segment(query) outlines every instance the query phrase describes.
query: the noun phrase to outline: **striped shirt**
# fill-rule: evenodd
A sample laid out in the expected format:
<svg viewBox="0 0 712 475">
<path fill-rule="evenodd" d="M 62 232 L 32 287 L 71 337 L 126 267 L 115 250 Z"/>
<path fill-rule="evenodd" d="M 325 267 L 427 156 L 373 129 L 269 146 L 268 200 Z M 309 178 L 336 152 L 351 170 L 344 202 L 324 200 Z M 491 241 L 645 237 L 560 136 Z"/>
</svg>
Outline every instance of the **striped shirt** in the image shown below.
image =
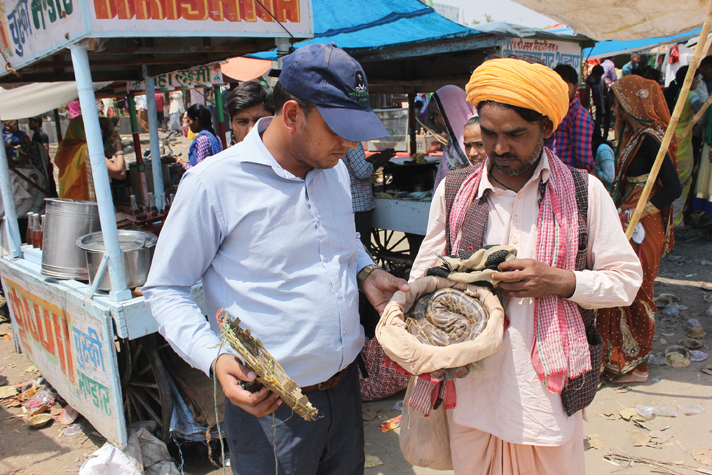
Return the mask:
<svg viewBox="0 0 712 475">
<path fill-rule="evenodd" d="M 564 164 L 577 168 L 584 169 L 590 172 L 595 169 L 595 161 L 592 155 L 591 140 L 594 128 L 594 123 L 589 114 L 575 97 L 570 104 L 568 113 L 547 142 L 547 146 L 559 157 Z"/>
<path fill-rule="evenodd" d="M 372 188 L 371 177 L 374 172 L 372 164 L 366 161 L 364 150 L 360 142 L 355 149 L 349 149 L 342 160 L 346 166 L 349 172 L 353 211 L 356 212 L 362 212 L 371 210 L 375 208 L 375 202 Z"/>
</svg>

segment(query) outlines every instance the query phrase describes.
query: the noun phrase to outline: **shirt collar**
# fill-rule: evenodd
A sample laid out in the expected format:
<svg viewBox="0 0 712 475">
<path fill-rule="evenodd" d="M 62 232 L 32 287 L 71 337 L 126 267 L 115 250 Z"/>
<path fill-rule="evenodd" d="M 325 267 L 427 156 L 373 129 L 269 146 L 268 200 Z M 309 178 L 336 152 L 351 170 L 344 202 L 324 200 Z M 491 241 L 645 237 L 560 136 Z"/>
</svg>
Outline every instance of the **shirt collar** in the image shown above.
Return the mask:
<svg viewBox="0 0 712 475">
<path fill-rule="evenodd" d="M 276 175 L 285 179 L 292 180 L 305 181 L 283 168 L 271 154 L 264 144 L 262 137 L 265 131 L 273 119 L 273 117 L 266 117 L 259 120 L 245 138 L 242 143 L 235 146 L 238 147 L 244 143 L 243 147 L 247 147 L 248 151 L 241 156 L 241 161 L 248 163 L 253 163 L 271 167 Z M 309 182 L 317 175 L 323 171 L 319 169 L 312 169 L 307 173 L 306 181 Z"/>
<path fill-rule="evenodd" d="M 544 149 L 540 160 L 532 176 L 522 188 L 520 192 L 534 183 L 538 184 L 540 182 L 547 182 L 551 173 L 546 150 Z M 488 173 L 483 173 L 479 186 L 476 198 L 481 198 L 484 192 L 488 190 L 493 191 L 495 190 L 489 179 L 489 171 L 492 165 L 491 159 L 487 158 L 484 164 L 484 170 Z M 509 190 L 502 190 L 503 193 L 511 194 L 516 192 Z"/>
</svg>

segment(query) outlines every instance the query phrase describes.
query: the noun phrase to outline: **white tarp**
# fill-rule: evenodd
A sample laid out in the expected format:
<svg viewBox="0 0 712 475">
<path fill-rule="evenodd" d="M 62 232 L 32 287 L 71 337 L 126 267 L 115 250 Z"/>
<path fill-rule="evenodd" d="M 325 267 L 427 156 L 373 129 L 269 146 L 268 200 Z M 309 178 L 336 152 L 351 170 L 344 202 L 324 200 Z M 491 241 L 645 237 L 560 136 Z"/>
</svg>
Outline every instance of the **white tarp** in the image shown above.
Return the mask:
<svg viewBox="0 0 712 475">
<path fill-rule="evenodd" d="M 0 88 L 0 120 L 15 120 L 37 116 L 65 105 L 77 99 L 78 95 L 76 82 L 56 82 L 52 83 L 36 83 L 12 89 L 6 89 Z M 98 90 L 110 84 L 109 82 L 94 83 L 94 89 Z"/>
<path fill-rule="evenodd" d="M 570 26 L 574 31 L 599 41 L 608 40 L 629 40 L 674 35 L 700 27 L 704 21 L 710 0 L 553 0 L 513 0 L 516 2 L 533 10 Z"/>
</svg>

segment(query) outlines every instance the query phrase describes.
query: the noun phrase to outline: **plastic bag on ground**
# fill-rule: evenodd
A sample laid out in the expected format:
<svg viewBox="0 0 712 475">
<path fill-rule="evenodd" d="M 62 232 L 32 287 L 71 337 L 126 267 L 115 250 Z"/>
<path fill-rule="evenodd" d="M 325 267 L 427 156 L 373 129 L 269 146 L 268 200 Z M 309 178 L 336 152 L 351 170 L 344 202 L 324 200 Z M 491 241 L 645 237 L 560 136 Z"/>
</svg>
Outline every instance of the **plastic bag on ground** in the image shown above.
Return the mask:
<svg viewBox="0 0 712 475">
<path fill-rule="evenodd" d="M 699 362 L 704 361 L 708 358 L 708 354 L 699 350 L 690 350 L 690 361 L 695 362 Z"/>
<path fill-rule="evenodd" d="M 657 416 L 670 417 L 676 417 L 677 415 L 674 409 L 669 407 L 660 405 L 661 404 L 655 404 L 653 414 Z"/>
<path fill-rule="evenodd" d="M 653 412 L 654 414 L 655 407 L 651 406 L 647 406 L 637 405 L 636 408 L 637 413 L 642 417 L 647 420 L 651 419 L 653 416 Z"/>
<path fill-rule="evenodd" d="M 144 428 L 140 428 L 136 431 L 131 431 L 127 446 L 123 451 L 108 443 L 91 455 L 80 468 L 79 475 L 181 475 L 168 453 L 167 446 Z"/>
<path fill-rule="evenodd" d="M 678 405 L 678 409 L 685 415 L 690 415 L 701 414 L 705 413 L 705 408 L 698 404 L 693 405 Z"/>
<path fill-rule="evenodd" d="M 665 357 L 662 353 L 659 353 L 655 354 L 651 354 L 649 358 L 648 363 L 654 366 L 662 366 L 666 365 L 666 361 Z"/>
</svg>

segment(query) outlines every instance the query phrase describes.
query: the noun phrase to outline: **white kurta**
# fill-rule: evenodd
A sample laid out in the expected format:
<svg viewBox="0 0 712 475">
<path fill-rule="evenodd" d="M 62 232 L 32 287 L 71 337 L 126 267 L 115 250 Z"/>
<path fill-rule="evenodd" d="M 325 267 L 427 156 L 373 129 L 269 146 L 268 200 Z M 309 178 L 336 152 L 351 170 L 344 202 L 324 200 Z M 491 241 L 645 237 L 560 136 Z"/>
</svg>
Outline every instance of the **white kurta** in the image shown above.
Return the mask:
<svg viewBox="0 0 712 475">
<path fill-rule="evenodd" d="M 534 333 L 534 298 L 512 298 L 507 309 L 510 324 L 499 351 L 485 360 L 485 369 L 456 381 L 457 405 L 451 418 L 457 424 L 481 430 L 510 443 L 546 446 L 562 446 L 572 437 L 577 417 L 567 417 L 559 395 L 548 391 L 539 379 L 530 359 Z M 630 305 L 642 282 L 642 270 L 638 259 L 624 235 L 614 203 L 599 180 L 589 174 L 588 250 L 588 270 L 576 272 L 576 290 L 570 300 L 586 308 L 600 308 Z M 531 179 L 518 193 L 493 187 L 485 173 L 482 177 L 475 200 L 487 189 L 490 212 L 484 245 L 510 245 L 518 249 L 518 258 L 536 258 L 537 219 L 539 214 L 539 181 L 548 179 L 550 174 L 547 157 L 544 153 Z M 437 254 L 446 254 L 445 226 L 446 210 L 444 181 L 437 189 L 432 202 L 427 233 L 411 272 L 411 280 L 422 277 L 428 268 L 437 265 Z M 484 166 L 489 170 L 490 164 L 488 159 Z"/>
</svg>

